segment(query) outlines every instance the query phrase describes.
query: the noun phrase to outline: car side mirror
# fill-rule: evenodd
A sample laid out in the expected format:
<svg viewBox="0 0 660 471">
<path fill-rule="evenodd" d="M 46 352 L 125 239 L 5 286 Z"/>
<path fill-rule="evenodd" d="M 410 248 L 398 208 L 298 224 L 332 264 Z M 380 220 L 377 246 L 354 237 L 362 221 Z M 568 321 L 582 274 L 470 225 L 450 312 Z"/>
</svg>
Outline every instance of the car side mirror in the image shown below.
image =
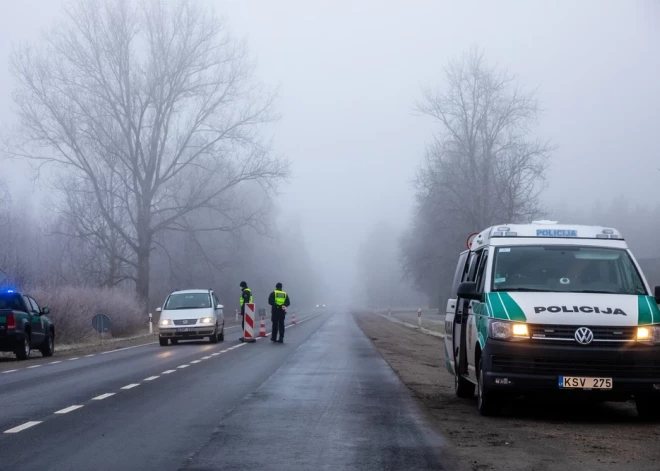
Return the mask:
<svg viewBox="0 0 660 471">
<path fill-rule="evenodd" d="M 216 309 L 222 309 L 225 307 L 221 304 L 218 304 L 216 307 Z"/>
<path fill-rule="evenodd" d="M 656 303 L 660 304 L 660 286 L 655 286 L 654 291 L 654 295 Z"/>
<path fill-rule="evenodd" d="M 161 307 L 157 307 L 159 308 L 156 308 L 156 312 L 162 312 L 162 308 Z"/>
<path fill-rule="evenodd" d="M 477 284 L 474 282 L 462 282 L 459 286 L 457 291 L 458 297 L 466 299 L 482 301 L 483 297 L 482 293 L 479 293 L 477 289 Z"/>
<path fill-rule="evenodd" d="M 43 307 L 45 308 L 42 308 L 41 314 L 44 315 L 48 315 L 50 312 L 49 308 L 47 307 Z"/>
</svg>

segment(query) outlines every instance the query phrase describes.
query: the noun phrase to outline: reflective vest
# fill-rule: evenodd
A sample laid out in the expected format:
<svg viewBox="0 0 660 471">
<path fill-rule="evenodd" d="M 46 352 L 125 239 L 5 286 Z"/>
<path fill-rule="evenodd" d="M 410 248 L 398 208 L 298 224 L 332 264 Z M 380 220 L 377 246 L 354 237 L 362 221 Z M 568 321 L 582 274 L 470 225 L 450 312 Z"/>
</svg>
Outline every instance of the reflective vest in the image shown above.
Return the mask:
<svg viewBox="0 0 660 471">
<path fill-rule="evenodd" d="M 240 306 L 242 307 L 244 304 L 243 292 L 248 292 L 250 295 L 249 299 L 249 303 L 253 303 L 253 298 L 251 292 L 252 291 L 248 288 L 244 288 L 242 291 L 240 299 Z"/>
<path fill-rule="evenodd" d="M 283 291 L 278 290 L 274 290 L 274 297 L 276 306 L 280 307 L 284 305 L 287 297 L 287 293 Z"/>
</svg>

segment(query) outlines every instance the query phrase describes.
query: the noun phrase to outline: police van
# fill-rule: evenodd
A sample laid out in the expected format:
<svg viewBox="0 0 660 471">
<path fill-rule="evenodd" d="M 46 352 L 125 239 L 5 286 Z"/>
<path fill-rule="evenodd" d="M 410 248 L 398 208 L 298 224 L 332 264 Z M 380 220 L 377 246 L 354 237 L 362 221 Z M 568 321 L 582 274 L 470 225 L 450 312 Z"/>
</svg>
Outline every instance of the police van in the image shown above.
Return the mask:
<svg viewBox="0 0 660 471">
<path fill-rule="evenodd" d="M 447 303 L 445 350 L 448 371 L 454 375 L 456 395 L 471 398 L 477 388 L 479 413 L 490 416 L 499 412 L 504 400 L 517 395 L 551 392 L 562 395 L 584 395 L 595 400 L 635 400 L 639 417 L 658 420 L 660 413 L 660 291 L 657 286 L 653 294 L 638 264 L 620 233 L 611 228 L 559 224 L 553 221 L 538 221 L 531 224 L 494 226 L 469 237 L 467 250 L 460 254 L 452 288 L 452 298 Z"/>
</svg>

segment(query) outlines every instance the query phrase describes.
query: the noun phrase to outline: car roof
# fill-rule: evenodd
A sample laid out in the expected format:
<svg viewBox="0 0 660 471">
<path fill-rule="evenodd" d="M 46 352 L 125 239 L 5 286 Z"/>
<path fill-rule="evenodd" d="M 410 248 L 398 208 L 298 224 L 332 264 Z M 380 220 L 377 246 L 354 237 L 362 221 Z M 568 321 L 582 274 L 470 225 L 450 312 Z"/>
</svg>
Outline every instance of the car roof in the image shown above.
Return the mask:
<svg viewBox="0 0 660 471">
<path fill-rule="evenodd" d="M 180 290 L 174 291 L 170 294 L 207 294 L 212 290 L 208 289 L 189 289 L 187 290 Z"/>
</svg>

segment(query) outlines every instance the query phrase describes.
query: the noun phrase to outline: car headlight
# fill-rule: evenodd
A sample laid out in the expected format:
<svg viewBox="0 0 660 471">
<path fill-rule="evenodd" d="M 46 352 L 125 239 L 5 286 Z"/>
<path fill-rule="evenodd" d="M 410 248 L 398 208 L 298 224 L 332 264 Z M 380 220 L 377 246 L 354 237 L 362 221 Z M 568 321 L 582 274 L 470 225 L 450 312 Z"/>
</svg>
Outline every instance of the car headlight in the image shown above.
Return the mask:
<svg viewBox="0 0 660 471">
<path fill-rule="evenodd" d="M 159 325 L 171 325 L 172 323 L 173 322 L 169 319 L 162 319 L 159 321 Z"/>
<path fill-rule="evenodd" d="M 652 325 L 654 326 L 642 326 L 638 327 L 636 340 L 639 342 L 647 343 L 649 344 L 656 345 L 660 344 L 660 326 Z"/>
<path fill-rule="evenodd" d="M 498 321 L 490 321 L 490 337 L 497 340 L 517 340 L 530 339 L 529 330 L 527 324 L 521 323 L 517 323 L 506 321 Z"/>
<path fill-rule="evenodd" d="M 200 319 L 200 323 L 205 324 L 211 324 L 213 321 L 214 320 L 210 317 L 205 317 Z"/>
</svg>

